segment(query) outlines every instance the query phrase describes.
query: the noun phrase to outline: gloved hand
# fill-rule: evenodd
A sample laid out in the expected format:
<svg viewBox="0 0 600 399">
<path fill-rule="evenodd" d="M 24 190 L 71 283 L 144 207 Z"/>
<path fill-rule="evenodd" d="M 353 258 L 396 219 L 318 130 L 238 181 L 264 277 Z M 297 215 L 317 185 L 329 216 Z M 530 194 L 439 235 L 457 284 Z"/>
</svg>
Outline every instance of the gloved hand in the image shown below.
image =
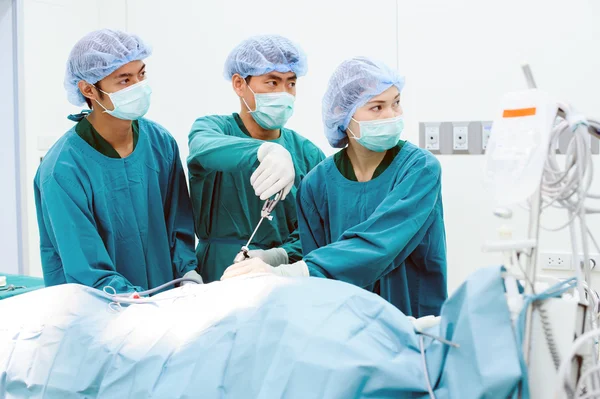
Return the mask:
<svg viewBox="0 0 600 399">
<path fill-rule="evenodd" d="M 301 261 L 291 264 L 287 264 L 274 267 L 269 265 L 259 258 L 251 258 L 251 259 L 229 266 L 225 271 L 220 280 L 224 280 L 247 274 L 256 274 L 267 273 L 289 277 L 308 277 L 309 273 L 308 268 L 305 262 Z"/>
<path fill-rule="evenodd" d="M 435 326 L 439 324 L 441 320 L 440 316 L 427 315 L 429 316 L 424 316 L 417 319 L 411 316 L 407 316 L 413 324 L 413 325 L 416 330 L 420 332 Z"/>
<path fill-rule="evenodd" d="M 249 258 L 258 258 L 262 260 L 266 263 L 272 266 L 277 266 L 287 264 L 289 260 L 287 253 L 284 249 L 280 248 L 274 248 L 266 250 L 252 250 L 248 251 Z"/>
<path fill-rule="evenodd" d="M 201 276 L 194 270 L 190 270 L 182 277 L 184 278 L 188 278 L 193 279 L 197 282 L 195 283 L 191 281 L 184 281 L 181 286 L 189 284 L 203 284 L 203 280 Z"/>
<path fill-rule="evenodd" d="M 266 142 L 260 146 L 257 153 L 257 157 L 260 164 L 256 170 L 252 175 L 250 181 L 255 193 L 262 200 L 266 200 L 283 189 L 282 201 L 287 196 L 293 186 L 295 177 L 295 171 L 291 155 L 284 147 L 278 144 Z"/>
</svg>

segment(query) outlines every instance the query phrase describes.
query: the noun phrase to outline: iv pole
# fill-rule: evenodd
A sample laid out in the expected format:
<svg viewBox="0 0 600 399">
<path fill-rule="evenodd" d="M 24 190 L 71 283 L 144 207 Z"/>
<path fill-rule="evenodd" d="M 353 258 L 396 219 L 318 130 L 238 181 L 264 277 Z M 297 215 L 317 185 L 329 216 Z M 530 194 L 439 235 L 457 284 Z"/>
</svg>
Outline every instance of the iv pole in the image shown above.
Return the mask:
<svg viewBox="0 0 600 399">
<path fill-rule="evenodd" d="M 541 186 L 542 182 L 540 180 L 540 184 L 534 193 L 531 198 L 531 203 L 528 234 L 528 238 L 533 240 L 537 243 L 539 238 L 541 206 Z M 537 272 L 538 245 L 535 245 L 527 255 L 526 269 L 525 271 L 526 281 L 531 282 L 525 286 L 525 295 L 531 295 L 535 293 L 534 286 L 533 286 Z M 528 306 L 526 315 L 525 334 L 523 344 L 523 350 L 525 363 L 529 366 L 529 360 L 531 345 L 532 322 L 533 306 Z M 537 88 L 529 65 L 525 63 L 522 67 L 529 89 L 533 89 Z"/>
</svg>

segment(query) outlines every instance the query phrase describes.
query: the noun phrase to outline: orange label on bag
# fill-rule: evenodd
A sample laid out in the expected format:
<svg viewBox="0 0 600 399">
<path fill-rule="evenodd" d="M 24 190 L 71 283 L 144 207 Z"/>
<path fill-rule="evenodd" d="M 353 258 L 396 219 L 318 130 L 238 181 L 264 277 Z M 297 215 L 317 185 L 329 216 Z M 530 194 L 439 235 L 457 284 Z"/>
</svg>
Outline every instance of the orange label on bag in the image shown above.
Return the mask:
<svg viewBox="0 0 600 399">
<path fill-rule="evenodd" d="M 536 108 L 534 107 L 532 108 L 512 109 L 503 111 L 503 117 L 506 118 L 523 117 L 528 116 L 532 116 L 536 114 Z"/>
</svg>

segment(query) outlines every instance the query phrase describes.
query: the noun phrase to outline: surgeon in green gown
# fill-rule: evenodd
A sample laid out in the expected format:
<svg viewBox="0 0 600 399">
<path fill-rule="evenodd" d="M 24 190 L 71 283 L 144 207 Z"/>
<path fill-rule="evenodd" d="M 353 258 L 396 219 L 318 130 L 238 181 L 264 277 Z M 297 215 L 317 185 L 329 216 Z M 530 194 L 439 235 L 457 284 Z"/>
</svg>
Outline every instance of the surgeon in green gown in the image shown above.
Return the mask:
<svg viewBox="0 0 600 399">
<path fill-rule="evenodd" d="M 188 165 L 196 234 L 199 240 L 196 251 L 200 271 L 205 283 L 218 280 L 250 237 L 260 218 L 264 201 L 282 190 L 282 199 L 272 212 L 273 220 L 262 223 L 252 242 L 249 255 L 274 266 L 302 260 L 302 249 L 299 238 L 295 195 L 301 181 L 308 172 L 324 159 L 322 151 L 309 140 L 284 126 L 293 113 L 297 79 L 307 73 L 306 57 L 299 47 L 286 38 L 275 35 L 264 35 L 249 38 L 237 46 L 229 55 L 225 64 L 225 77 L 232 82 L 233 90 L 240 100 L 241 112 L 228 115 L 214 115 L 198 118 L 193 125 L 189 137 L 189 154 Z"/>
<path fill-rule="evenodd" d="M 158 287 L 180 277 L 200 283 L 194 251 L 194 237 L 192 211 L 184 171 L 176 141 L 166 129 L 144 117 L 150 106 L 152 90 L 146 79 L 146 66 L 143 60 L 151 54 L 151 48 L 139 37 L 130 33 L 107 29 L 88 33 L 75 44 L 67 60 L 64 84 L 69 102 L 77 106 L 87 105 L 91 109 L 69 117 L 77 123 L 56 142 L 43 158 L 34 180 L 35 201 L 40 239 L 40 252 L 45 286 L 75 283 L 99 289 L 112 288 L 115 292 L 132 294 Z"/>
<path fill-rule="evenodd" d="M 400 102 L 405 78 L 395 70 L 376 60 L 364 57 L 354 57 L 341 63 L 330 79 L 322 107 L 325 134 L 331 146 L 342 150 L 318 165 L 304 178 L 297 195 L 300 234 L 304 256 L 302 261 L 273 267 L 255 258 L 234 264 L 224 272 L 223 280 L 251 273 L 268 273 L 290 277 L 319 277 L 340 280 L 376 293 L 407 315 L 415 317 L 438 316 L 447 297 L 446 239 L 441 184 L 441 167 L 439 161 L 429 152 L 402 139 L 404 125 L 403 112 Z"/>
</svg>

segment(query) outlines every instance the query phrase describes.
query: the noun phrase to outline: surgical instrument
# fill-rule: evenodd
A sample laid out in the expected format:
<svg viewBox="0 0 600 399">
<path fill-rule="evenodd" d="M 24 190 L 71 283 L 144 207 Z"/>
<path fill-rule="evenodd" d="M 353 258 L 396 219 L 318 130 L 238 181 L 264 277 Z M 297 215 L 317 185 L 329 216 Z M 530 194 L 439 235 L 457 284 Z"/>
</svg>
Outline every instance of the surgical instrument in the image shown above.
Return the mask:
<svg viewBox="0 0 600 399">
<path fill-rule="evenodd" d="M 249 254 L 249 246 L 254 237 L 262 223 L 265 218 L 271 221 L 273 217 L 271 213 L 279 201 L 283 194 L 283 190 L 275 195 L 272 199 L 270 198 L 265 201 L 263 207 L 261 211 L 261 217 L 257 225 L 249 239 L 245 245 L 241 249 L 234 259 L 234 263 L 238 263 L 250 258 Z"/>
<path fill-rule="evenodd" d="M 9 285 L 4 287 L 0 287 L 0 291 L 13 291 L 19 289 L 24 289 L 28 287 L 22 286 L 16 286 L 12 284 Z"/>
</svg>

